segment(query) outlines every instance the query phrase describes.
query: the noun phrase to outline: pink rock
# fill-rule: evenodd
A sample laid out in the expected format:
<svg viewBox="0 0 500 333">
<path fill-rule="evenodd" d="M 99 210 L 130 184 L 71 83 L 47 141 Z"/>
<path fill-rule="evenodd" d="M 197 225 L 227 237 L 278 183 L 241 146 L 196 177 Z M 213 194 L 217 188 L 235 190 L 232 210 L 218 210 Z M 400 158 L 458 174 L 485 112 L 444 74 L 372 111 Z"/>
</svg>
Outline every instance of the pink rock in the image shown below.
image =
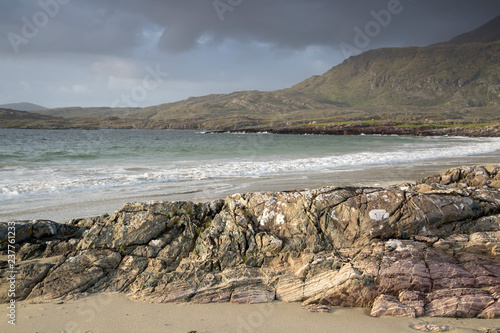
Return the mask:
<svg viewBox="0 0 500 333">
<path fill-rule="evenodd" d="M 465 288 L 461 289 L 441 290 L 429 294 L 426 296 L 427 304 L 425 308 L 425 315 L 430 316 L 453 317 L 460 317 L 471 318 L 476 316 L 495 302 L 495 300 L 488 291 L 478 289 Z"/>
<path fill-rule="evenodd" d="M 407 305 L 401 303 L 396 297 L 382 294 L 375 301 L 370 314 L 372 317 L 389 316 L 397 316 L 412 317 L 412 318 L 416 317 L 415 309 Z"/>
<path fill-rule="evenodd" d="M 442 325 L 428 324 L 418 324 L 413 326 L 413 329 L 422 331 L 427 332 L 441 332 L 453 330 L 455 329 L 454 327 Z"/>
</svg>

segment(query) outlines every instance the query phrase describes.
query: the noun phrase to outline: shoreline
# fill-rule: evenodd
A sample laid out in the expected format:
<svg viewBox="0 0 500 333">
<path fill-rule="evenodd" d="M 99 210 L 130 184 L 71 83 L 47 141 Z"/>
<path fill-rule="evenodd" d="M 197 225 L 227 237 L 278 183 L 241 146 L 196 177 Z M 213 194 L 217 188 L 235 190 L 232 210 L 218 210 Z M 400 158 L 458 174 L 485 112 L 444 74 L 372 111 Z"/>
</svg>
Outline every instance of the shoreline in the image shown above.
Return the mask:
<svg viewBox="0 0 500 333">
<path fill-rule="evenodd" d="M 95 197 L 96 193 L 90 193 L 88 198 L 79 196 L 76 202 L 63 202 L 57 205 L 53 203 L 63 199 L 64 195 L 52 196 L 45 202 L 37 203 L 34 207 L 28 202 L 29 207 L 22 210 L 10 211 L 8 206 L 4 206 L 4 212 L 0 214 L 0 222 L 35 220 L 50 220 L 61 223 L 65 223 L 73 219 L 97 217 L 106 214 L 110 215 L 124 205 L 131 202 L 160 201 L 191 201 L 197 203 L 203 203 L 228 197 L 236 193 L 245 193 L 311 190 L 318 189 L 326 186 L 341 187 L 357 186 L 366 187 L 384 187 L 392 186 L 402 183 L 417 181 L 431 174 L 438 174 L 449 168 L 464 166 L 471 166 L 479 164 L 475 156 L 471 156 L 458 163 L 452 159 L 448 160 L 430 161 L 416 166 L 412 165 L 409 167 L 404 163 L 389 165 L 372 166 L 364 170 L 349 170 L 345 169 L 309 174 L 285 175 L 255 178 L 222 179 L 212 185 L 221 186 L 220 192 L 213 192 L 203 187 L 203 183 L 198 184 L 189 191 L 176 191 L 166 194 L 165 190 L 148 192 L 141 195 L 132 195 L 128 197 L 112 197 L 110 193 L 103 197 Z M 487 159 L 481 158 L 484 164 L 498 164 L 497 159 L 500 155 L 497 153 L 488 157 Z M 116 193 L 121 193 L 128 190 L 126 188 Z"/>
<path fill-rule="evenodd" d="M 500 123 L 488 125 L 472 127 L 458 125 L 450 127 L 440 127 L 438 123 L 434 124 L 405 126 L 398 123 L 389 124 L 385 123 L 377 124 L 366 124 L 362 122 L 354 122 L 352 123 L 345 123 L 321 125 L 308 124 L 310 125 L 269 126 L 249 127 L 225 131 L 215 130 L 211 132 L 218 133 L 230 132 L 233 133 L 266 133 L 296 135 L 362 135 L 387 135 L 410 136 L 446 136 L 469 137 L 500 137 Z"/>
<path fill-rule="evenodd" d="M 291 333 L 314 332 L 329 332 L 334 326 L 336 331 L 344 333 L 372 332 L 381 333 L 419 332 L 412 327 L 418 324 L 442 325 L 454 328 L 453 333 L 477 333 L 482 327 L 498 327 L 498 320 L 490 319 L 465 319 L 426 317 L 413 318 L 393 317 L 370 317 L 366 308 L 351 308 L 333 307 L 329 313 L 312 313 L 301 308 L 300 304 L 279 302 L 260 304 L 232 304 L 228 303 L 210 304 L 160 304 L 132 301 L 121 294 L 99 294 L 76 300 L 30 304 L 24 300 L 17 304 L 16 326 L 9 325 L 5 317 L 0 323 L 0 331 L 7 332 L 129 332 L 158 332 L 163 331 L 185 333 L 189 332 L 208 333 L 225 333 L 284 332 Z"/>
<path fill-rule="evenodd" d="M 279 125 L 275 126 L 269 125 L 211 128 L 207 128 L 196 126 L 178 126 L 167 124 L 148 123 L 148 121 L 128 119 L 123 118 L 125 125 L 121 124 L 93 125 L 74 125 L 70 124 L 51 126 L 42 124 L 21 126 L 0 127 L 0 129 L 70 130 L 88 130 L 111 129 L 134 130 L 194 130 L 209 133 L 264 133 L 298 135 L 334 135 L 338 136 L 355 135 L 389 135 L 412 136 L 446 136 L 469 137 L 500 137 L 500 122 L 486 122 L 459 124 L 450 124 L 446 122 L 432 122 L 428 123 L 418 122 L 402 122 L 378 121 L 374 123 L 370 121 L 357 121 L 326 124 L 309 124 Z"/>
</svg>

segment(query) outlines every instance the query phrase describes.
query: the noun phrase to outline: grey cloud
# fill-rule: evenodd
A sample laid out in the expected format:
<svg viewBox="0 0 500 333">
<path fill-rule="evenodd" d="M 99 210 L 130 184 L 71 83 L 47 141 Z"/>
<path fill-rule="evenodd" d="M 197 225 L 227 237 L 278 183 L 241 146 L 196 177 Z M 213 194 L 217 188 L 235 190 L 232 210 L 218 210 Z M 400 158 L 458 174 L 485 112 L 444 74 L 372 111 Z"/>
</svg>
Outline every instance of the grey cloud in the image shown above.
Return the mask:
<svg viewBox="0 0 500 333">
<path fill-rule="evenodd" d="M 178 53 L 189 51 L 197 46 L 197 40 L 204 35 L 210 35 L 215 43 L 230 39 L 268 43 L 284 48 L 301 49 L 311 45 L 320 45 L 334 47 L 343 42 L 351 42 L 355 34 L 354 27 L 362 27 L 372 19 L 370 12 L 385 9 L 391 0 L 371 0 L 351 1 L 327 0 L 216 0 L 226 4 L 226 10 L 217 12 L 213 0 L 145 0 L 141 1 L 125 0 L 40 0 L 48 8 L 55 8 L 54 3 L 60 6 L 56 13 L 39 31 L 34 38 L 24 38 L 22 31 L 25 17 L 33 23 L 34 15 L 45 10 L 36 2 L 8 0 L 0 3 L 0 35 L 6 36 L 0 40 L 0 52 L 7 54 L 13 51 L 12 44 L 7 37 L 10 32 L 26 39 L 29 43 L 19 43 L 19 49 L 27 53 L 46 52 L 50 53 L 67 52 L 82 52 L 115 55 L 131 52 L 145 42 L 140 38 L 144 31 L 154 26 L 164 30 L 157 47 L 164 52 Z M 468 1 L 462 0 L 421 1 L 399 0 L 404 10 L 377 38 L 372 46 L 390 45 L 392 41 L 403 41 L 408 44 L 422 44 L 435 42 L 479 25 L 500 13 L 500 2 L 489 0 Z"/>
<path fill-rule="evenodd" d="M 149 94 L 142 106 L 174 101 L 190 96 L 250 89 L 270 90 L 288 87 L 312 75 L 321 74 L 345 58 L 339 47 L 341 43 L 353 44 L 356 28 L 362 29 L 374 19 L 371 12 L 384 10 L 392 0 L 81 0 L 0 0 L 0 70 L 3 79 L 0 83 L 0 103 L 29 101 L 51 107 L 74 105 L 91 106 L 109 105 L 144 77 L 147 68 L 160 65 L 162 70 L 169 73 L 163 85 Z M 404 11 L 392 17 L 390 22 L 360 50 L 389 46 L 426 45 L 442 41 L 477 27 L 500 14 L 500 0 L 399 0 Z M 20 36 L 17 53 L 8 37 Z M 225 11 L 215 10 L 214 1 L 226 4 Z M 36 33 L 29 28 L 38 19 Z"/>
</svg>

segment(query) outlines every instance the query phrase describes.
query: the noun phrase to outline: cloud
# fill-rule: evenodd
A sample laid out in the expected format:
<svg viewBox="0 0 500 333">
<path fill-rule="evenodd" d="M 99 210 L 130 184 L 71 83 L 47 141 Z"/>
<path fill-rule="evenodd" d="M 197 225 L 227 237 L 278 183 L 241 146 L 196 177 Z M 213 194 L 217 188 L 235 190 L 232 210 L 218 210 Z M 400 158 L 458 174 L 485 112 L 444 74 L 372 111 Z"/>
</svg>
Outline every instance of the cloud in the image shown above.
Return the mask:
<svg viewBox="0 0 500 333">
<path fill-rule="evenodd" d="M 158 50 L 169 53 L 180 53 L 189 51 L 199 46 L 198 40 L 203 36 L 211 36 L 212 43 L 219 44 L 228 39 L 269 43 L 279 47 L 297 50 L 313 45 L 334 46 L 353 39 L 355 26 L 363 27 L 371 19 L 370 12 L 386 9 L 390 1 L 398 1 L 405 11 L 399 20 L 395 20 L 378 39 L 379 45 L 400 35 L 399 40 L 416 41 L 429 40 L 430 32 L 441 35 L 434 27 L 455 27 L 471 22 L 475 25 L 500 11 L 500 3 L 486 0 L 470 1 L 444 0 L 440 1 L 378 0 L 343 1 L 339 0 L 217 0 L 232 9 L 219 13 L 211 0 L 145 0 L 141 1 L 125 0 L 43 0 L 36 2 L 8 0 L 0 4 L 0 32 L 5 36 L 14 34 L 22 39 L 17 46 L 20 52 L 73 53 L 90 53 L 112 55 L 128 54 L 147 43 L 147 33 L 155 29 L 162 31 L 157 43 Z M 0 52 L 13 53 L 12 39 L 3 38 L 0 43 Z M 27 37 L 26 32 L 32 32 Z"/>
<path fill-rule="evenodd" d="M 121 58 L 117 57 L 104 57 L 94 62 L 91 66 L 91 72 L 97 76 L 111 76 L 119 78 L 132 79 L 137 79 L 143 76 L 143 69 L 138 65 L 136 61 Z"/>
<path fill-rule="evenodd" d="M 56 91 L 60 93 L 74 93 L 78 94 L 83 93 L 88 91 L 88 89 L 85 85 L 77 84 L 70 87 L 63 86 L 59 87 Z"/>
<path fill-rule="evenodd" d="M 356 0 L 83 0 L 1 0 L 0 5 L 0 103 L 27 101 L 51 107 L 72 105 L 97 106 L 110 105 L 114 100 L 141 83 L 149 67 L 154 68 L 158 65 L 169 74 L 165 81 L 140 104 L 144 106 L 174 101 L 190 96 L 248 89 L 268 90 L 286 88 L 312 75 L 321 74 L 344 59 L 346 55 L 341 52 L 341 43 L 354 45 L 357 29 L 364 29 L 374 18 L 372 12 L 384 11 L 391 2 L 398 1 L 403 10 L 397 14 L 359 51 L 380 47 L 417 45 L 427 45 L 446 40 L 479 26 L 500 13 L 500 1 L 484 0 Z"/>
</svg>

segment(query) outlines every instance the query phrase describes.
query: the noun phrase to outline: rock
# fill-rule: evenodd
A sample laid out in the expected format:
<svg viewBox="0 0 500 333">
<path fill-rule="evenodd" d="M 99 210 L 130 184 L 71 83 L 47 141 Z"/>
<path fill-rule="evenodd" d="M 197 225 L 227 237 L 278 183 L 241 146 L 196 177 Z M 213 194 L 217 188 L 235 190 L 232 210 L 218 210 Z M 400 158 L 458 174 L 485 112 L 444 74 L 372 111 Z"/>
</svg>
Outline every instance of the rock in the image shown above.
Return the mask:
<svg viewBox="0 0 500 333">
<path fill-rule="evenodd" d="M 500 215 L 491 215 L 493 216 L 489 216 L 483 217 L 475 221 L 473 226 L 472 228 L 472 232 L 485 232 L 496 231 L 500 231 Z"/>
<path fill-rule="evenodd" d="M 35 301 L 52 300 L 70 295 L 82 293 L 96 283 L 100 278 L 104 277 L 105 273 L 103 269 L 98 267 L 88 267 L 82 266 L 69 259 L 56 268 L 50 271 L 44 279 L 34 287 L 28 298 L 29 299 Z"/>
<path fill-rule="evenodd" d="M 294 275 L 284 275 L 279 278 L 279 282 L 276 286 L 276 299 L 287 302 L 296 302 L 304 300 L 304 282 L 299 278 Z"/>
<path fill-rule="evenodd" d="M 479 331 L 485 333 L 500 333 L 500 328 L 483 328 L 485 327 L 481 328 L 480 327 Z"/>
<path fill-rule="evenodd" d="M 500 230 L 495 232 L 480 232 L 474 233 L 470 235 L 469 240 L 465 246 L 465 251 L 472 252 L 490 254 L 493 256 L 500 256 Z"/>
<path fill-rule="evenodd" d="M 60 224 L 50 221 L 16 222 L 16 246 L 9 257 L 6 246 L 2 252 L 8 256 L 0 264 L 0 302 L 8 302 L 8 268 L 15 260 L 20 269 L 16 279 L 23 291 L 17 294 L 18 299 L 37 301 L 76 298 L 99 292 L 122 292 L 132 299 L 159 303 L 170 302 L 210 303 L 215 302 L 254 303 L 275 301 L 298 302 L 311 311 L 326 311 L 329 306 L 371 307 L 373 316 L 396 315 L 414 317 L 423 316 L 500 318 L 500 246 L 500 192 L 490 185 L 500 178 L 500 167 L 459 167 L 413 183 L 384 188 L 352 187 L 266 193 L 237 194 L 210 203 L 172 202 L 129 203 L 114 214 Z M 8 224 L 0 224 L 0 243 L 6 245 Z"/>
<path fill-rule="evenodd" d="M 84 228 L 83 229 L 77 226 L 57 223 L 52 221 L 39 220 L 37 221 L 19 221 L 6 223 L 1 221 L 0 226 L 0 250 L 6 250 L 7 245 L 9 226 L 14 225 L 15 231 L 15 244 L 21 244 L 26 242 L 35 243 L 39 240 L 53 238 L 65 239 L 82 232 Z"/>
<path fill-rule="evenodd" d="M 476 281 L 472 274 L 458 265 L 451 262 L 443 261 L 447 259 L 438 261 L 431 259 L 434 254 L 435 253 L 431 251 L 430 259 L 426 260 L 430 275 L 433 282 L 433 289 L 463 288 L 475 287 Z"/>
<path fill-rule="evenodd" d="M 400 302 L 397 297 L 381 294 L 375 301 L 370 314 L 372 317 L 389 316 L 401 316 L 415 318 L 416 316 L 415 310 L 411 307 Z"/>
<path fill-rule="evenodd" d="M 121 211 L 107 219 L 103 225 L 95 225 L 86 233 L 79 246 L 81 250 L 96 248 L 107 248 L 117 250 L 124 249 L 129 246 L 147 243 L 151 240 L 159 235 L 165 230 L 167 223 L 166 217 L 161 215 L 155 215 L 150 212 L 137 212 L 133 214 L 127 211 Z"/>
<path fill-rule="evenodd" d="M 416 291 L 401 291 L 398 298 L 401 303 L 409 307 L 414 310 L 415 316 L 416 317 L 423 316 L 425 312 L 424 305 L 425 307 L 425 301 L 422 292 Z"/>
<path fill-rule="evenodd" d="M 0 279 L 5 283 L 0 284 L 0 302 L 5 303 L 10 301 L 9 292 L 10 289 L 15 290 L 16 299 L 19 300 L 25 299 L 36 285 L 42 281 L 47 275 L 50 269 L 57 263 L 57 259 L 47 263 L 37 263 L 33 262 L 27 263 L 21 263 L 16 269 L 16 274 L 10 274 L 11 269 L 0 269 Z M 15 282 L 14 286 L 11 289 L 11 281 Z M 16 278 L 11 279 L 13 275 Z"/>
<path fill-rule="evenodd" d="M 275 297 L 275 289 L 265 286 L 245 286 L 236 288 L 232 293 L 230 301 L 233 303 L 246 304 L 265 303 L 274 301 Z"/>
<path fill-rule="evenodd" d="M 476 316 L 479 318 L 487 319 L 491 319 L 500 318 L 500 300 L 497 299 L 494 303 L 487 307 L 480 313 Z"/>
<path fill-rule="evenodd" d="M 309 304 L 311 305 L 303 306 L 302 308 L 309 311 L 310 312 L 320 312 L 329 313 L 331 309 L 329 306 L 316 304 Z"/>
<path fill-rule="evenodd" d="M 456 329 L 454 327 L 442 325 L 430 324 L 417 324 L 413 326 L 413 329 L 422 331 L 427 332 L 443 332 L 452 330 Z"/>
<path fill-rule="evenodd" d="M 452 317 L 463 317 L 470 318 L 475 317 L 495 302 L 495 298 L 487 291 L 479 289 L 464 288 L 462 289 L 440 290 L 427 294 L 426 298 L 425 315 L 429 316 Z"/>
</svg>

